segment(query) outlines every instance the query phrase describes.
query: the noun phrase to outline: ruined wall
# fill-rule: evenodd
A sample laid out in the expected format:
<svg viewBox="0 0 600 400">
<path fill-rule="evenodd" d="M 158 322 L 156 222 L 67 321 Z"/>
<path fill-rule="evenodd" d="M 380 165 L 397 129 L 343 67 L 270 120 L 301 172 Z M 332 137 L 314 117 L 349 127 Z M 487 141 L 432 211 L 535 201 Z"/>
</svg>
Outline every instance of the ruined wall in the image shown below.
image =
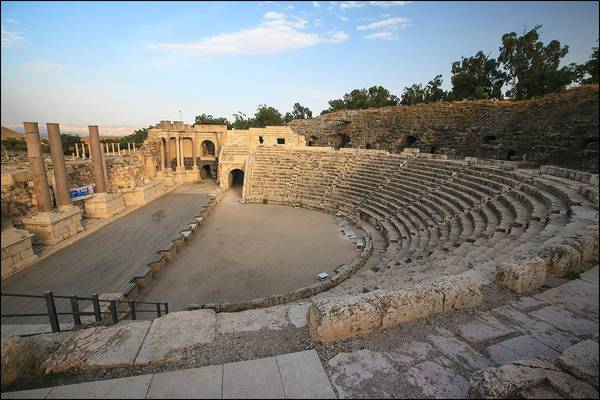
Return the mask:
<svg viewBox="0 0 600 400">
<path fill-rule="evenodd" d="M 598 171 L 599 136 L 598 85 L 585 85 L 562 93 L 525 101 L 478 101 L 444 102 L 411 106 L 399 106 L 374 109 L 340 111 L 309 120 L 296 120 L 289 123 L 294 132 L 305 136 L 308 144 L 318 146 L 353 147 L 381 149 L 396 153 L 407 147 L 417 147 L 423 152 L 443 153 L 456 158 L 468 156 L 507 159 L 522 159 L 525 153 L 527 160 L 542 164 L 553 164 L 581 170 Z"/>
<path fill-rule="evenodd" d="M 2 169 L 1 194 L 2 198 L 1 205 L 1 217 L 19 218 L 35 212 L 36 202 L 31 172 L 29 163 L 20 163 L 15 165 L 9 165 L 3 164 Z M 144 176 L 144 169 L 140 158 L 133 156 L 125 156 L 121 157 L 107 157 L 108 191 L 114 193 L 131 191 L 136 187 L 142 186 L 148 179 Z M 91 160 L 81 160 L 71 161 L 67 159 L 66 165 L 69 187 L 78 187 L 95 182 Z M 46 162 L 47 176 L 52 199 L 53 199 L 54 175 L 51 159 L 47 157 Z"/>
</svg>

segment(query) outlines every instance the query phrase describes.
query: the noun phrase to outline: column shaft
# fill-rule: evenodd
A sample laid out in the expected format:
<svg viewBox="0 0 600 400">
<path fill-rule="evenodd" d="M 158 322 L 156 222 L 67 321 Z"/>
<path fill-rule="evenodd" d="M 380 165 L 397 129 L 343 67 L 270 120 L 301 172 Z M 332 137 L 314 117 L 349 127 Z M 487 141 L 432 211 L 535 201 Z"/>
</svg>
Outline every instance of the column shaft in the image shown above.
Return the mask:
<svg viewBox="0 0 600 400">
<path fill-rule="evenodd" d="M 180 153 L 181 155 L 180 144 L 180 137 L 176 137 L 176 155 L 177 167 L 178 169 L 181 165 L 181 160 Z"/>
<path fill-rule="evenodd" d="M 164 141 L 161 137 L 160 139 L 160 146 L 159 148 L 160 158 L 161 172 L 164 172 L 165 166 L 165 157 L 164 150 L 165 152 L 164 146 L 165 148 Z"/>
<path fill-rule="evenodd" d="M 78 143 L 75 143 L 75 152 L 78 159 L 80 157 Z"/>
<path fill-rule="evenodd" d="M 46 212 L 52 210 L 52 205 L 49 191 L 48 184 L 39 132 L 37 123 L 33 122 L 24 122 L 24 126 L 25 138 L 27 146 L 28 156 L 30 161 L 37 204 L 37 209 L 41 212 Z"/>
<path fill-rule="evenodd" d="M 195 135 L 192 139 L 192 151 L 193 165 L 192 163 L 194 169 L 197 168 L 197 143 Z"/>
<path fill-rule="evenodd" d="M 49 139 L 55 179 L 56 184 L 55 193 L 57 203 L 59 206 L 70 205 L 70 200 L 67 178 L 66 167 L 60 134 L 59 125 L 56 123 L 47 123 L 48 140 Z"/>
<path fill-rule="evenodd" d="M 89 129 L 90 149 L 92 153 L 93 163 L 93 167 L 96 184 L 96 189 L 97 193 L 106 193 L 106 182 L 104 174 L 103 159 L 102 160 L 100 141 L 99 137 L 98 126 L 89 126 L 88 129 Z"/>
</svg>

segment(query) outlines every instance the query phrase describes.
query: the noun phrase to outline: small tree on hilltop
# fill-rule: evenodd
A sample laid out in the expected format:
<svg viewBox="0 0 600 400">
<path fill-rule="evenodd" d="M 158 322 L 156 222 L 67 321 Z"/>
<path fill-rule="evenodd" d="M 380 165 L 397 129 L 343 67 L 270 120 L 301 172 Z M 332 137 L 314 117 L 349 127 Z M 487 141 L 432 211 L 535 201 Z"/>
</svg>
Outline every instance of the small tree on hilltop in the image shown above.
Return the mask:
<svg viewBox="0 0 600 400">
<path fill-rule="evenodd" d="M 496 60 L 485 56 L 483 52 L 479 51 L 472 57 L 467 58 L 463 57 L 461 61 L 457 61 L 452 64 L 452 78 L 451 76 L 452 88 L 451 94 L 453 100 L 480 99 L 503 99 L 502 88 L 507 77 L 499 68 L 500 63 Z"/>
<path fill-rule="evenodd" d="M 433 102 L 441 101 L 445 100 L 447 96 L 447 92 L 441 88 L 443 82 L 442 75 L 440 74 L 430 81 L 429 81 L 424 90 L 424 100 L 426 103 Z"/>
<path fill-rule="evenodd" d="M 294 103 L 292 112 L 287 112 L 283 119 L 284 123 L 288 123 L 293 120 L 298 119 L 308 119 L 312 118 L 312 111 L 308 107 L 304 107 L 297 102 Z"/>
<path fill-rule="evenodd" d="M 203 114 L 195 117 L 195 120 L 193 126 L 198 125 L 230 125 L 229 121 L 224 117 L 214 117 L 211 115 Z"/>
<path fill-rule="evenodd" d="M 582 83 L 588 84 L 593 83 L 599 83 L 599 52 L 598 47 L 592 47 L 592 53 L 589 60 L 583 64 L 577 67 L 578 81 Z"/>
<path fill-rule="evenodd" d="M 568 52 L 568 46 L 561 47 L 560 41 L 552 40 L 546 47 L 539 39 L 539 31 L 542 25 L 537 25 L 531 30 L 518 37 L 515 32 L 502 35 L 502 45 L 498 59 L 508 73 L 508 77 L 512 85 L 507 95 L 516 99 L 525 99 L 565 90 L 564 89 L 575 79 L 576 73 L 574 64 L 559 68 L 560 60 L 565 57 Z"/>
<path fill-rule="evenodd" d="M 421 84 L 413 84 L 412 86 L 404 88 L 401 98 L 401 104 L 406 105 L 412 105 L 426 102 L 425 101 L 425 91 Z"/>
<path fill-rule="evenodd" d="M 278 110 L 273 107 L 268 106 L 263 104 L 259 106 L 253 120 L 252 119 L 251 126 L 254 127 L 265 127 L 268 125 L 283 125 L 283 118 L 281 114 Z"/>
</svg>

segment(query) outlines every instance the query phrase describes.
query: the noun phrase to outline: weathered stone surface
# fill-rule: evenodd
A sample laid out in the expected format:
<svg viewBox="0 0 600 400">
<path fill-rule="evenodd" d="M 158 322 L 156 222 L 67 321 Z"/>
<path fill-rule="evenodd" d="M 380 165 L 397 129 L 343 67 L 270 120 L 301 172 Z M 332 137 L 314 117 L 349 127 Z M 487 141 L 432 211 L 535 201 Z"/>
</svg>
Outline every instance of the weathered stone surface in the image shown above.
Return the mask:
<svg viewBox="0 0 600 400">
<path fill-rule="evenodd" d="M 598 284 L 594 284 L 578 279 L 576 279 L 533 296 L 535 298 L 549 304 L 558 305 L 574 313 L 581 315 L 598 322 L 599 312 L 599 288 Z"/>
<path fill-rule="evenodd" d="M 461 336 L 471 342 L 476 344 L 508 335 L 514 332 L 512 328 L 503 324 L 491 315 L 484 313 L 486 314 L 481 314 L 475 319 L 467 322 L 459 326 Z"/>
<path fill-rule="evenodd" d="M 597 390 L 587 383 L 578 380 L 560 371 L 552 362 L 544 357 L 518 361 L 498 368 L 491 368 L 476 372 L 471 378 L 470 382 L 469 397 L 474 398 L 499 398 L 518 397 L 522 396 L 521 392 L 536 386 L 547 385 L 551 388 L 551 392 L 558 392 L 562 397 L 575 398 L 594 398 L 598 396 Z"/>
<path fill-rule="evenodd" d="M 285 306 L 274 306 L 274 307 L 255 309 L 232 313 L 217 313 L 217 332 L 222 333 L 256 331 L 262 329 L 279 330 L 289 325 L 286 320 L 287 310 Z"/>
<path fill-rule="evenodd" d="M 408 382 L 420 388 L 425 396 L 430 396 L 436 398 L 462 398 L 466 397 L 469 387 L 468 382 L 460 375 L 451 369 L 431 361 L 425 361 L 409 369 L 405 375 Z"/>
<path fill-rule="evenodd" d="M 586 340 L 572 346 L 564 351 L 558 359 L 559 365 L 564 369 L 577 378 L 588 382 L 597 387 L 599 386 L 599 346 L 597 342 L 590 340 Z"/>
<path fill-rule="evenodd" d="M 122 399 L 143 399 L 147 394 L 153 375 L 147 374 L 122 378 L 112 379 L 108 381 L 96 381 L 70 385 L 65 385 L 52 388 L 47 397 L 49 399 L 79 399 L 83 398 L 94 399 L 103 399 L 107 398 Z"/>
<path fill-rule="evenodd" d="M 480 354 L 467 344 L 458 340 L 447 330 L 438 328 L 438 335 L 429 335 L 428 338 L 440 352 L 442 352 L 446 357 L 467 369 L 482 369 L 489 366 L 489 362 Z"/>
<path fill-rule="evenodd" d="M 531 312 L 530 314 L 538 319 L 556 327 L 562 330 L 583 338 L 590 338 L 599 332 L 599 324 L 584 318 L 580 318 L 562 308 L 554 306 L 548 306 L 539 310 Z"/>
<path fill-rule="evenodd" d="M 419 362 L 425 360 L 428 354 L 433 350 L 433 346 L 431 344 L 422 342 L 406 342 L 400 344 L 390 351 L 386 353 L 389 359 L 399 364 L 403 367 L 407 367 L 417 361 Z"/>
<path fill-rule="evenodd" d="M 443 294 L 430 285 L 420 285 L 413 288 L 408 288 L 404 290 L 390 291 L 378 293 L 377 297 L 380 301 L 383 314 L 382 319 L 382 327 L 386 328 L 406 322 L 415 320 L 429 315 L 443 312 Z"/>
<path fill-rule="evenodd" d="M 337 340 L 371 331 L 380 327 L 382 319 L 381 312 L 381 305 L 379 299 L 372 292 L 362 295 L 341 297 L 323 300 L 311 305 L 308 312 L 308 326 L 312 339 L 319 342 L 325 342 Z"/>
<path fill-rule="evenodd" d="M 551 244 L 542 249 L 539 256 L 543 259 L 547 266 L 548 272 L 553 273 L 560 277 L 564 276 L 568 272 L 578 267 L 581 261 L 581 256 L 579 252 L 571 246 L 559 244 Z"/>
<path fill-rule="evenodd" d="M 382 385 L 367 385 L 367 383 L 375 377 L 380 378 L 386 375 L 391 375 L 396 381 L 399 376 L 390 363 L 383 354 L 366 350 L 361 350 L 350 353 L 340 353 L 328 361 L 327 369 L 330 380 L 337 392 L 339 398 L 354 398 L 368 395 L 361 389 L 368 386 L 369 390 L 368 397 L 379 398 L 386 398 L 393 397 L 393 393 L 388 392 Z"/>
<path fill-rule="evenodd" d="M 240 398 L 283 398 L 285 395 L 277 362 L 275 357 L 266 358 L 225 364 L 223 367 L 223 399 Z"/>
<path fill-rule="evenodd" d="M 539 257 L 506 263 L 499 263 L 496 269 L 495 283 L 500 286 L 507 287 L 512 291 L 521 294 L 540 287 L 545 284 L 546 278 L 546 266 L 543 260 Z"/>
<path fill-rule="evenodd" d="M 481 305 L 483 297 L 481 292 L 471 279 L 464 276 L 460 275 L 448 278 L 444 278 L 432 281 L 431 285 L 443 295 L 443 311 L 446 312 L 476 307 Z"/>
<path fill-rule="evenodd" d="M 559 353 L 530 336 L 519 336 L 514 338 L 508 339 L 497 344 L 487 347 L 486 351 L 497 364 L 501 365 L 526 358 L 538 356 L 548 357 L 553 359 L 558 357 Z"/>
<path fill-rule="evenodd" d="M 288 306 L 288 317 L 290 321 L 295 327 L 300 328 L 307 325 L 307 318 L 308 310 L 311 304 L 310 302 L 299 302 L 299 303 Z"/>
<path fill-rule="evenodd" d="M 205 367 L 180 370 L 154 374 L 146 398 L 151 399 L 175 398 L 180 399 L 193 398 L 197 399 L 201 398 L 210 399 L 220 398 L 222 395 L 222 375 L 223 365 L 212 365 Z"/>
<path fill-rule="evenodd" d="M 11 383 L 20 377 L 29 377 L 36 376 L 42 373 L 41 365 L 48 355 L 57 349 L 63 341 L 67 340 L 72 334 L 68 332 L 62 332 L 28 337 L 24 337 L 14 336 L 3 338 L 1 342 L 1 384 L 4 385 Z"/>
<path fill-rule="evenodd" d="M 72 337 L 66 341 L 42 363 L 42 367 L 46 373 L 55 373 L 68 371 L 76 368 L 81 369 L 128 366 L 133 365 L 135 358 L 139 351 L 145 336 L 151 324 L 151 321 L 124 321 L 112 326 L 88 328 L 74 333 Z"/>
<path fill-rule="evenodd" d="M 306 351 L 287 354 L 277 356 L 277 362 L 286 398 L 336 398 L 320 360 L 318 355 L 314 349 Z"/>
<path fill-rule="evenodd" d="M 586 282 L 598 285 L 599 283 L 599 267 L 597 266 L 585 272 L 580 275 L 580 279 L 585 281 Z"/>
<path fill-rule="evenodd" d="M 179 352 L 188 347 L 200 344 L 210 343 L 213 341 L 216 329 L 216 317 L 213 310 L 196 310 L 192 311 L 174 312 L 153 320 L 146 338 L 138 355 L 135 360 L 135 365 L 153 364 L 167 362 L 176 359 Z"/>
</svg>

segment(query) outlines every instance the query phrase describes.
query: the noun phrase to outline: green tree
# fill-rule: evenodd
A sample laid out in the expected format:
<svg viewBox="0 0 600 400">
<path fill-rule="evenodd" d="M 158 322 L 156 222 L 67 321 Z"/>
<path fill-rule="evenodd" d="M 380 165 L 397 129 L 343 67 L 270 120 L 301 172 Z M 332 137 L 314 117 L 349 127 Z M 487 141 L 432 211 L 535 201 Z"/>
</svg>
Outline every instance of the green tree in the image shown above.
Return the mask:
<svg viewBox="0 0 600 400">
<path fill-rule="evenodd" d="M 81 139 L 79 135 L 64 133 L 60 134 L 60 135 L 64 154 L 69 155 L 75 152 L 75 143 L 80 143 Z"/>
<path fill-rule="evenodd" d="M 304 107 L 297 102 L 294 103 L 292 112 L 287 112 L 283 119 L 286 124 L 293 120 L 298 119 L 308 119 L 312 118 L 312 111 L 308 107 Z"/>
<path fill-rule="evenodd" d="M 502 45 L 498 59 L 508 74 L 508 79 L 512 82 L 512 86 L 507 93 L 507 96 L 517 99 L 526 99 L 564 90 L 576 78 L 576 72 L 573 64 L 559 68 L 560 60 L 565 57 L 568 52 L 568 46 L 562 46 L 558 40 L 552 40 L 548 45 L 544 45 L 539 39 L 539 31 L 542 25 L 536 25 L 533 29 L 519 37 L 515 32 L 507 33 L 502 36 Z"/>
<path fill-rule="evenodd" d="M 433 102 L 441 101 L 445 100 L 447 96 L 447 92 L 442 89 L 441 87 L 443 83 L 442 75 L 440 74 L 435 77 L 430 81 L 427 84 L 424 90 L 424 99 L 426 103 Z"/>
<path fill-rule="evenodd" d="M 265 127 L 268 125 L 273 125 L 275 126 L 284 124 L 283 118 L 281 114 L 278 110 L 273 107 L 268 106 L 263 104 L 259 106 L 255 115 L 250 124 L 253 127 Z"/>
<path fill-rule="evenodd" d="M 399 100 L 397 96 L 391 94 L 388 90 L 381 86 L 374 86 L 367 89 L 355 89 L 348 93 L 344 94 L 343 99 L 336 99 L 329 101 L 330 108 L 320 114 L 346 109 L 365 109 L 375 107 L 381 107 L 397 105 L 399 104 Z"/>
<path fill-rule="evenodd" d="M 412 105 L 425 102 L 425 90 L 421 84 L 413 84 L 412 86 L 404 88 L 401 98 L 401 104 L 406 105 Z"/>
<path fill-rule="evenodd" d="M 245 114 L 240 111 L 237 112 L 239 113 L 233 113 L 235 121 L 231 126 L 231 127 L 237 129 L 247 129 L 251 126 L 252 122 L 252 119 L 247 118 L 246 114 Z"/>
<path fill-rule="evenodd" d="M 388 91 L 388 90 L 381 86 L 374 86 L 368 89 L 368 101 L 369 107 L 379 107 L 394 106 L 399 104 L 399 98 Z"/>
<path fill-rule="evenodd" d="M 599 83 L 599 52 L 598 47 L 592 47 L 592 53 L 589 60 L 583 64 L 577 67 L 577 73 L 578 77 L 577 80 L 582 83 Z"/>
<path fill-rule="evenodd" d="M 203 114 L 195 117 L 195 121 L 193 125 L 226 125 L 230 126 L 230 122 L 224 117 L 214 117 L 211 115 Z"/>
<path fill-rule="evenodd" d="M 490 99 L 503 99 L 502 88 L 506 79 L 506 74 L 499 69 L 499 62 L 492 58 L 488 58 L 481 50 L 472 57 L 467 58 L 463 57 L 461 61 L 455 61 L 452 65 L 452 78 L 451 76 L 452 88 L 451 95 L 453 100 Z"/>
</svg>

